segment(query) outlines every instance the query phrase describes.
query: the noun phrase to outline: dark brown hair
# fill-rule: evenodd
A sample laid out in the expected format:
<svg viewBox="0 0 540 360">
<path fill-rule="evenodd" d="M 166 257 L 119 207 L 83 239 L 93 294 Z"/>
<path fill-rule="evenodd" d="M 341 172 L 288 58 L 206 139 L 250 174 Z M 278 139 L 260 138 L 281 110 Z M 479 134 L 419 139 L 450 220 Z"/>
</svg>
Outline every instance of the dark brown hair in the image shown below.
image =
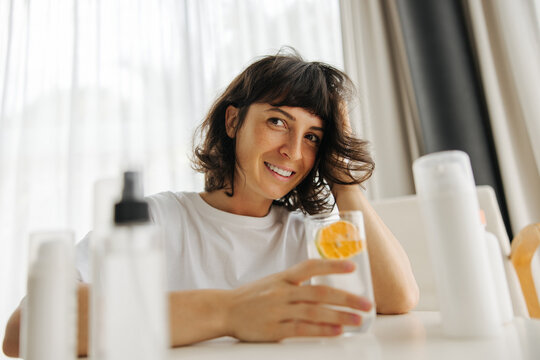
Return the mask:
<svg viewBox="0 0 540 360">
<path fill-rule="evenodd" d="M 238 123 L 234 131 L 238 132 L 244 121 L 250 105 L 254 103 L 267 103 L 277 107 L 281 106 L 300 107 L 321 118 L 324 128 L 324 134 L 317 155 L 316 161 L 311 171 L 301 183 L 282 198 L 274 201 L 276 205 L 284 206 L 290 210 L 300 209 L 304 213 L 315 214 L 331 210 L 335 204 L 329 200 L 331 192 L 328 185 L 335 184 L 360 184 L 370 177 L 374 168 L 374 163 L 367 149 L 367 142 L 352 136 L 350 130 L 345 128 L 347 101 L 351 99 L 354 93 L 354 86 L 346 74 L 327 64 L 318 62 L 305 62 L 295 51 L 292 55 L 281 52 L 276 55 L 264 57 L 252 64 L 233 80 L 224 92 L 214 103 L 204 121 L 199 127 L 195 135 L 201 142 L 194 147 L 193 168 L 205 174 L 205 191 L 209 192 L 227 188 L 229 197 L 234 194 L 234 181 L 236 161 L 235 146 L 235 139 L 227 136 L 225 124 L 225 114 L 228 106 L 232 105 L 238 108 Z"/>
</svg>

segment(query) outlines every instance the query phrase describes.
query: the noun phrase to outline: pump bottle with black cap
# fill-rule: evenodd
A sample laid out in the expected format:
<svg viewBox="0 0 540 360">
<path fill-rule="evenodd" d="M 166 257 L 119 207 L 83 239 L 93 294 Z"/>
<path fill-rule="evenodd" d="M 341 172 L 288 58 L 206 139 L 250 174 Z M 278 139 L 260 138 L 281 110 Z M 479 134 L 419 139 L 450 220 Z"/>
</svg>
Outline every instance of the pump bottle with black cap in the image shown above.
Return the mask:
<svg viewBox="0 0 540 360">
<path fill-rule="evenodd" d="M 168 332 L 167 299 L 165 285 L 165 270 L 163 249 L 158 229 L 150 223 L 148 203 L 144 200 L 140 173 L 129 171 L 124 173 L 122 198 L 114 207 L 114 225 L 108 235 L 102 237 L 102 242 L 96 263 L 99 267 L 95 273 L 99 274 L 94 287 L 99 293 L 94 304 L 96 312 L 92 326 L 96 327 L 91 332 L 94 336 L 92 347 L 93 351 L 92 358 L 101 360 L 118 359 L 162 359 L 166 357 L 169 339 Z"/>
</svg>

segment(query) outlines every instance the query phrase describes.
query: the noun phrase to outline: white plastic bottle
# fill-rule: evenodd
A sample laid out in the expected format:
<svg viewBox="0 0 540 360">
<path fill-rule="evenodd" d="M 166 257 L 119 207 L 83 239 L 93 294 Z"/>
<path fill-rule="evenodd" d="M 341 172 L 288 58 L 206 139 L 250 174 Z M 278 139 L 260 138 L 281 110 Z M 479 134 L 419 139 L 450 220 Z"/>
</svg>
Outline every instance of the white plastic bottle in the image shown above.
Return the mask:
<svg viewBox="0 0 540 360">
<path fill-rule="evenodd" d="M 481 222 L 484 230 L 488 256 L 492 275 L 494 280 L 496 295 L 495 299 L 497 302 L 502 323 L 503 325 L 511 322 L 514 316 L 510 294 L 506 275 L 504 267 L 503 257 L 498 238 L 493 233 L 486 231 L 486 221 L 484 212 L 481 209 L 480 214 Z"/>
<path fill-rule="evenodd" d="M 93 345 L 95 359 L 105 360 L 128 359 L 166 359 L 169 344 L 168 325 L 168 310 L 165 284 L 164 259 L 162 246 L 158 230 L 149 223 L 148 205 L 142 197 L 142 189 L 138 173 L 127 171 L 124 175 L 124 187 L 121 201 L 116 204 L 114 214 L 115 225 L 108 236 L 103 236 L 96 266 L 97 279 L 92 279 L 99 286 L 100 296 L 96 308 L 98 321 L 94 324 L 99 328 L 91 330 L 97 336 Z"/>
<path fill-rule="evenodd" d="M 468 155 L 460 151 L 446 151 L 423 156 L 415 161 L 413 167 L 416 189 L 420 203 L 422 218 L 427 234 L 440 305 L 443 332 L 447 335 L 459 337 L 496 335 L 502 331 L 501 321 L 495 298 L 495 289 L 488 258 L 485 237 L 478 214 L 479 207 L 473 175 Z"/>
<path fill-rule="evenodd" d="M 98 359 L 103 358 L 104 351 L 106 332 L 103 331 L 104 323 L 104 294 L 102 276 L 103 269 L 100 262 L 104 257 L 104 245 L 109 237 L 110 237 L 114 227 L 114 205 L 121 199 L 122 183 L 120 178 L 109 178 L 97 181 L 94 186 L 93 227 L 90 244 L 91 257 L 90 266 L 90 280 L 92 284 L 90 293 L 89 344 L 89 355 L 90 359 Z"/>
<path fill-rule="evenodd" d="M 21 350 L 22 357 L 28 360 L 71 360 L 76 358 L 77 354 L 76 346 L 77 326 L 77 301 L 76 272 L 74 264 L 74 254 L 73 233 L 67 232 L 43 232 L 31 234 L 30 241 L 29 267 L 27 283 L 27 295 L 24 301 L 22 313 Z"/>
</svg>

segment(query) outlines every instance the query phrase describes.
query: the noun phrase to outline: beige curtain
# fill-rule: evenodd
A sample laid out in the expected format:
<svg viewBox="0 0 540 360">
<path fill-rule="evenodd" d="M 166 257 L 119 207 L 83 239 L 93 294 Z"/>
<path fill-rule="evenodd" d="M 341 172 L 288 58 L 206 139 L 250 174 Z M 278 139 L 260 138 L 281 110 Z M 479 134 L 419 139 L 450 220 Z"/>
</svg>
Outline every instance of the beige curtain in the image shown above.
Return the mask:
<svg viewBox="0 0 540 360">
<path fill-rule="evenodd" d="M 504 0 L 481 1 L 477 0 L 464 0 L 468 17 L 487 102 L 511 222 L 514 235 L 530 223 L 540 222 L 540 97 L 538 89 L 540 82 L 540 39 L 538 19 L 533 0 L 508 1 Z"/>
<path fill-rule="evenodd" d="M 422 144 L 419 123 L 406 54 L 403 43 L 397 10 L 393 1 L 365 0 L 367 1 L 346 0 L 340 1 L 345 70 L 358 87 L 358 102 L 351 110 L 351 124 L 358 134 L 371 142 L 371 148 L 376 164 L 374 175 L 367 185 L 367 194 L 371 200 L 400 196 L 414 193 L 414 186 L 412 174 L 412 162 L 421 155 Z"/>
<path fill-rule="evenodd" d="M 540 222 L 540 105 L 538 87 L 540 83 L 540 49 L 539 22 L 540 11 L 534 8 L 534 0 L 509 1 L 505 0 L 464 0 L 484 88 L 512 227 L 515 234 L 529 223 Z M 376 170 L 368 185 L 368 198 L 375 200 L 415 193 L 411 170 L 412 162 L 423 153 L 422 138 L 414 93 L 396 5 L 396 0 L 342 0 L 340 4 L 345 69 L 359 88 L 359 104 L 351 110 L 351 123 L 357 132 L 371 142 L 376 164 Z M 540 257 L 537 252 L 533 265 L 533 274 L 540 274 Z M 523 306 L 514 298 L 515 314 L 524 314 Z M 540 277 L 535 276 L 536 287 L 540 290 Z"/>
<path fill-rule="evenodd" d="M 483 1 L 479 0 L 464 0 L 487 101 L 498 159 L 513 232 L 517 232 L 528 224 L 540 221 L 540 105 L 538 89 L 540 82 L 540 42 L 538 13 L 533 0 L 508 1 L 504 0 Z M 351 122 L 358 134 L 371 142 L 372 150 L 376 163 L 376 171 L 367 186 L 369 199 L 380 199 L 415 193 L 411 170 L 412 162 L 422 154 L 422 138 L 414 96 L 395 0 L 369 0 L 363 1 L 345 0 L 340 2 L 345 69 L 359 88 L 358 103 L 351 110 Z"/>
</svg>

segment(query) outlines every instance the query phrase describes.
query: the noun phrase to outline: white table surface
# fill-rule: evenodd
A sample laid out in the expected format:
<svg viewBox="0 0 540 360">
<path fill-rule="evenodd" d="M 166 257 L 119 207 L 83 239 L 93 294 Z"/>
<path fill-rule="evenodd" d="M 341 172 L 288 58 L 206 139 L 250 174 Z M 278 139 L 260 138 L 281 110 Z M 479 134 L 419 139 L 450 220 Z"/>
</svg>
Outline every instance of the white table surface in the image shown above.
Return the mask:
<svg viewBox="0 0 540 360">
<path fill-rule="evenodd" d="M 440 317 L 439 312 L 412 312 L 404 315 L 378 316 L 369 333 L 363 334 L 346 335 L 336 338 L 312 338 L 290 339 L 277 343 L 242 343 L 230 338 L 222 338 L 170 350 L 169 359 L 270 359 L 274 360 L 297 359 L 303 360 L 390 359 L 460 359 L 485 359 L 540 360 L 540 320 L 517 318 L 510 324 L 505 325 L 501 334 L 490 338 L 452 338 L 444 336 L 441 332 Z"/>
</svg>

